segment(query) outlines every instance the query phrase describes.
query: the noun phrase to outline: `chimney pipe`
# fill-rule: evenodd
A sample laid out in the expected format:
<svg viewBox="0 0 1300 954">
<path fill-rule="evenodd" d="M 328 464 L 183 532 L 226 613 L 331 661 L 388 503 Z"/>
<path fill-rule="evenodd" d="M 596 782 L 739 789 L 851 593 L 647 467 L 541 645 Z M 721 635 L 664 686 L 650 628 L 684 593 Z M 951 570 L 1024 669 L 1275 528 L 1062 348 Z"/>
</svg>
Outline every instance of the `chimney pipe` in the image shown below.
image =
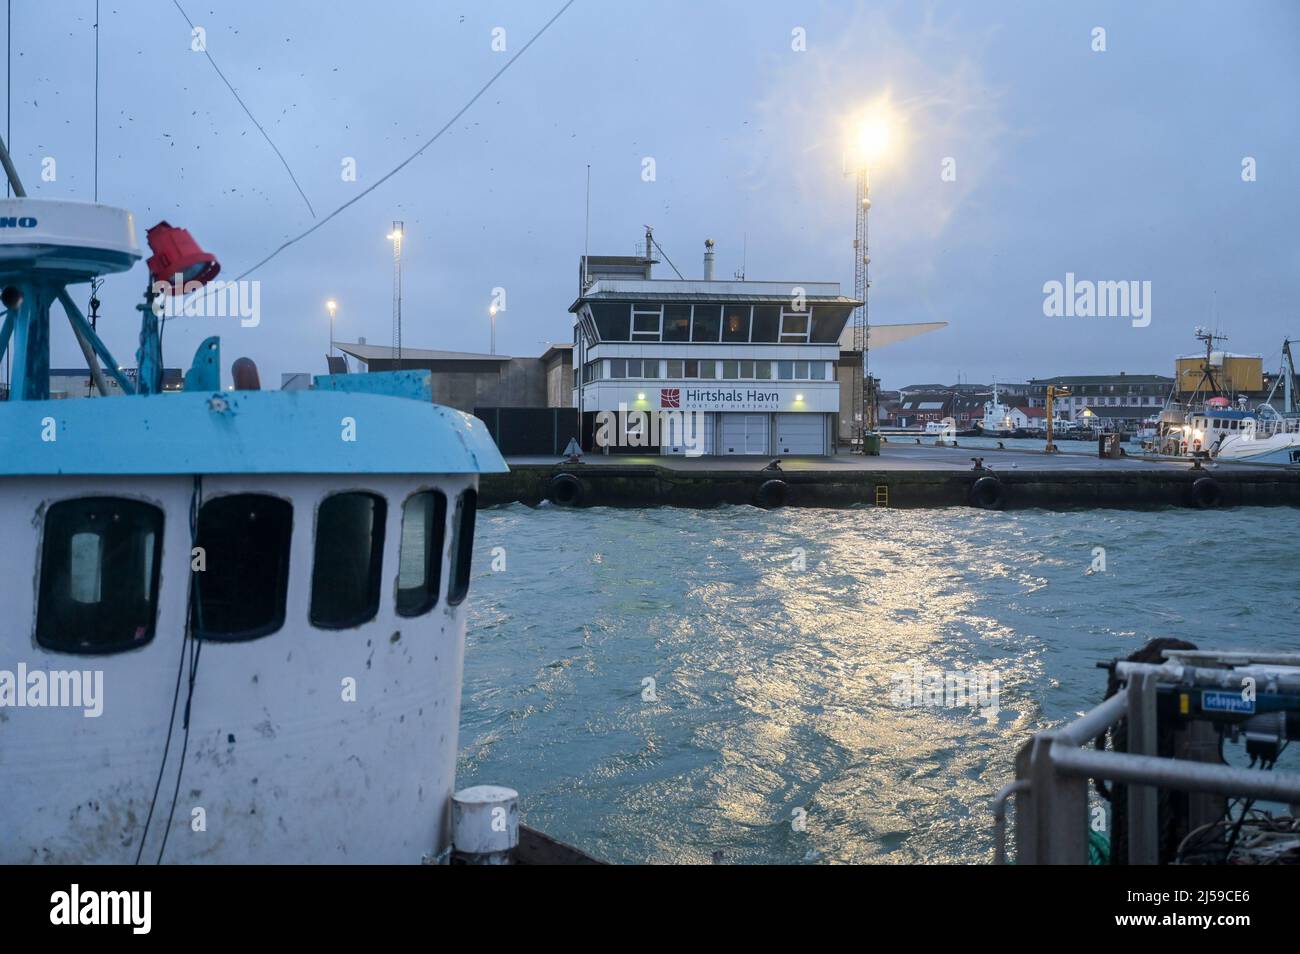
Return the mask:
<svg viewBox="0 0 1300 954">
<path fill-rule="evenodd" d="M 704 281 L 714 281 L 714 261 L 715 255 L 713 250 L 715 242 L 711 239 L 705 239 L 704 267 Z"/>
</svg>

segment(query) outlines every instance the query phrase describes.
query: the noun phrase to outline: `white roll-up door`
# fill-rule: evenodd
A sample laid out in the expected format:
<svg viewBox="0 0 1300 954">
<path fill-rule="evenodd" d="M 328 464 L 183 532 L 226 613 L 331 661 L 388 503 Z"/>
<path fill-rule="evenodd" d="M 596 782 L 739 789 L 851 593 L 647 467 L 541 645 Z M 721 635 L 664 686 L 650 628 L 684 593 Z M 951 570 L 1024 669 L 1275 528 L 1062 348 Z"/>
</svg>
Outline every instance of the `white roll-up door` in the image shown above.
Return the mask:
<svg viewBox="0 0 1300 954">
<path fill-rule="evenodd" d="M 789 413 L 775 415 L 776 454 L 807 455 L 826 455 L 826 434 L 825 415 L 817 413 Z"/>
<path fill-rule="evenodd" d="M 721 417 L 719 453 L 726 455 L 759 455 L 768 453 L 769 415 L 763 414 L 723 413 Z"/>
<path fill-rule="evenodd" d="M 712 413 L 693 411 L 684 411 L 671 423 L 661 424 L 661 453 L 679 456 L 697 456 L 714 454 L 714 430 L 716 426 L 716 415 Z"/>
</svg>

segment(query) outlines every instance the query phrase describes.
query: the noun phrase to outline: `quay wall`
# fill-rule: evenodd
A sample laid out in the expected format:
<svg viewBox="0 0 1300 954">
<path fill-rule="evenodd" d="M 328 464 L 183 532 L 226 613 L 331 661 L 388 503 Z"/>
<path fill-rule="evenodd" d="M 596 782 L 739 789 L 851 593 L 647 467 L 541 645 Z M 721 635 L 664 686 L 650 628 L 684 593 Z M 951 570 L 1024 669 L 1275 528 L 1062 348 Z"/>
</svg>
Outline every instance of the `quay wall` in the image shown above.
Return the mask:
<svg viewBox="0 0 1300 954">
<path fill-rule="evenodd" d="M 1300 474 L 1279 469 L 1213 470 L 1174 469 L 1052 470 L 819 470 L 758 471 L 677 469 L 649 464 L 617 465 L 513 464 L 509 473 L 482 475 L 479 503 L 481 507 L 518 502 L 535 507 L 545 501 L 562 506 L 659 507 L 707 508 L 728 504 L 838 508 L 861 505 L 919 508 L 970 506 L 986 509 L 1153 508 L 1163 507 L 1300 506 Z"/>
</svg>

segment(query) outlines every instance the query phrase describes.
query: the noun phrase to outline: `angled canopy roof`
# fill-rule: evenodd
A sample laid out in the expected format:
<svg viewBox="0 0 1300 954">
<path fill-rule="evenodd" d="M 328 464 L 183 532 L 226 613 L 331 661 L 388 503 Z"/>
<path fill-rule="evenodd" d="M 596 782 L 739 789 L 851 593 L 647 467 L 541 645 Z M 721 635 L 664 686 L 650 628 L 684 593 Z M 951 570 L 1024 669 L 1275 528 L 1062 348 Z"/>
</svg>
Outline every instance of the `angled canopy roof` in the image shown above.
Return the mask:
<svg viewBox="0 0 1300 954">
<path fill-rule="evenodd" d="M 888 324 L 871 324 L 868 329 L 868 347 L 874 349 L 901 342 L 928 332 L 939 330 L 948 326 L 948 322 L 931 322 Z M 851 350 L 855 347 L 853 326 L 850 322 L 845 328 L 840 337 L 840 345 L 842 349 Z"/>
</svg>

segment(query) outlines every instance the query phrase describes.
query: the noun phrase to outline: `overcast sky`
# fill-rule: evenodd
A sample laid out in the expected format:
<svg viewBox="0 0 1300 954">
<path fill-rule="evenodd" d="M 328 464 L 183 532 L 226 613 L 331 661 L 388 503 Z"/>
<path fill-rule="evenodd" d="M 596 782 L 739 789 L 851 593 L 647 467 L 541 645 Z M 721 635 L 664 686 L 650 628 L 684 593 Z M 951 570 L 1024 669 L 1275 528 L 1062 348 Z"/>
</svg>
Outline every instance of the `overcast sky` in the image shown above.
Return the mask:
<svg viewBox="0 0 1300 954">
<path fill-rule="evenodd" d="M 549 341 L 568 341 L 584 227 L 584 179 L 591 164 L 591 253 L 632 254 L 647 222 L 683 275 L 699 277 L 704 237 L 716 240 L 720 277 L 743 265 L 749 280 L 839 281 L 852 292 L 853 181 L 843 175 L 845 121 L 874 99 L 888 95 L 905 122 L 895 151 L 872 170 L 872 322 L 949 321 L 949 328 L 875 353 L 871 363 L 888 388 L 919 381 L 985 380 L 1110 371 L 1172 373 L 1173 355 L 1194 350 L 1193 327 L 1217 324 L 1234 350 L 1264 354 L 1272 366 L 1284 334 L 1300 335 L 1300 106 L 1300 2 L 1162 3 L 831 3 L 578 0 L 443 137 L 384 185 L 260 269 L 262 324 L 245 329 L 232 319 L 181 319 L 167 325 L 166 363 L 185 368 L 203 336 L 221 334 L 225 369 L 239 354 L 256 358 L 270 386 L 286 371 L 322 372 L 328 342 L 327 297 L 339 301 L 338 338 L 389 344 L 392 306 L 391 220 L 405 220 L 404 345 L 486 352 L 491 290 L 506 288 L 508 309 L 498 317 L 498 352 L 537 356 Z M 564 1 L 347 3 L 181 0 L 213 57 L 281 151 L 319 218 L 355 196 L 437 131 Z M 140 232 L 162 218 L 187 227 L 233 278 L 314 221 L 288 174 L 204 56 L 191 50 L 191 29 L 170 0 L 101 0 L 99 200 L 134 210 Z M 13 0 L 10 126 L 14 156 L 32 196 L 93 199 L 94 0 Z M 1044 317 L 1043 285 L 1070 272 L 1080 279 L 1151 281 L 1151 320 Z M 133 365 L 144 264 L 106 284 L 101 332 L 122 364 Z M 76 346 L 60 321 L 54 363 L 80 364 Z M 42 181 L 43 158 L 55 158 L 56 181 Z M 356 159 L 357 181 L 343 181 L 343 161 Z M 504 28 L 506 52 L 492 50 L 495 27 Z M 945 158 L 955 159 L 955 182 L 942 179 Z M 1105 28 L 1105 52 L 1095 51 L 1094 27 Z M 1254 159 L 1255 181 L 1243 181 L 1244 158 Z"/>
</svg>

